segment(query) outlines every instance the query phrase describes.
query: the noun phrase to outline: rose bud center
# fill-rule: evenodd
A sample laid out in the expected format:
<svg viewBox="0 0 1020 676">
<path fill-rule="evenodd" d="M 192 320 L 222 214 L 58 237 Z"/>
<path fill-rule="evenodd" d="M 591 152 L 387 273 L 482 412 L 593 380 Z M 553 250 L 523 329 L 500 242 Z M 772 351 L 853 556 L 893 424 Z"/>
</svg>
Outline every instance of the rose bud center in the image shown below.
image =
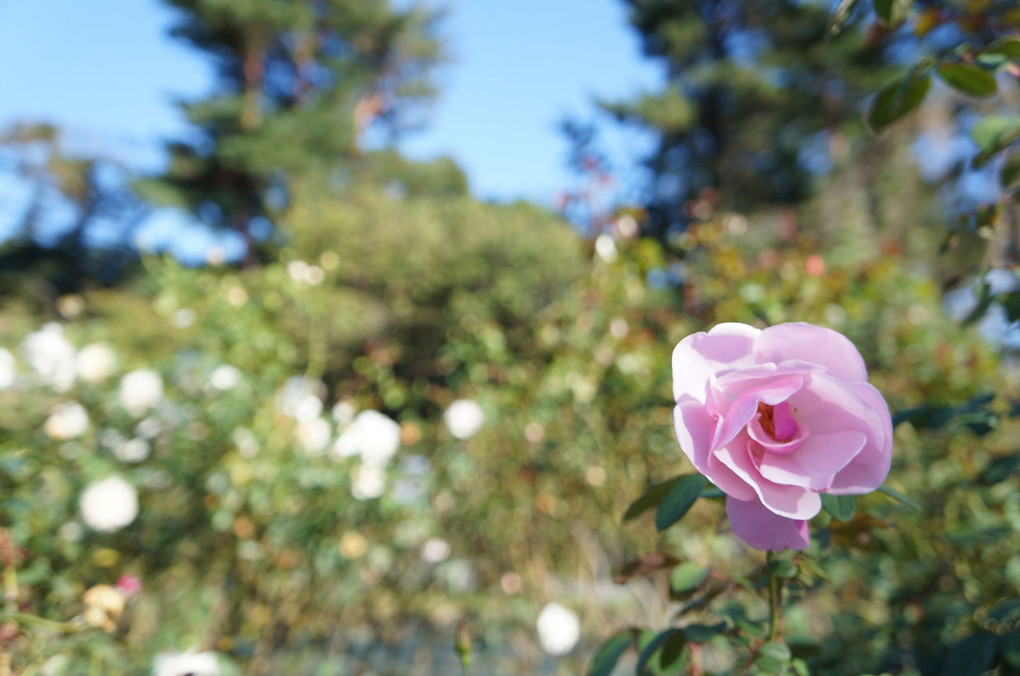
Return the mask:
<svg viewBox="0 0 1020 676">
<path fill-rule="evenodd" d="M 757 414 L 748 426 L 748 432 L 751 438 L 759 444 L 762 451 L 767 451 L 779 453 L 789 453 L 797 449 L 807 436 L 807 430 L 799 426 L 793 417 L 789 404 L 785 401 L 775 405 L 771 405 L 759 402 L 757 406 Z"/>
</svg>

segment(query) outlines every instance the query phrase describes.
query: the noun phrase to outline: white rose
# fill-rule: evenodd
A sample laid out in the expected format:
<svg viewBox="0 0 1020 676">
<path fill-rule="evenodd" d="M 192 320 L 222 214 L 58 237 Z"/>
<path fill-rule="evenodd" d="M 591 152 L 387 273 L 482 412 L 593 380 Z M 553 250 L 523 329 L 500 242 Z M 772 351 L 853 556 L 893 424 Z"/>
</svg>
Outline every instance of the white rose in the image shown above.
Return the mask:
<svg viewBox="0 0 1020 676">
<path fill-rule="evenodd" d="M 466 399 L 458 399 L 451 403 L 444 413 L 444 421 L 453 436 L 459 439 L 468 439 L 472 437 L 480 430 L 484 423 L 484 414 L 479 404 L 472 400 Z"/>
<path fill-rule="evenodd" d="M 51 322 L 44 325 L 40 330 L 28 335 L 22 343 L 22 348 L 29 366 L 35 371 L 41 381 L 60 393 L 70 389 L 75 379 L 75 347 L 63 337 L 63 328 L 58 324 Z"/>
<path fill-rule="evenodd" d="M 78 376 L 82 381 L 93 384 L 103 382 L 114 374 L 117 364 L 116 356 L 112 348 L 105 344 L 95 343 L 84 347 L 76 357 L 76 369 Z"/>
<path fill-rule="evenodd" d="M 159 374 L 150 369 L 139 369 L 128 373 L 121 379 L 118 395 L 118 399 L 122 407 L 135 417 L 140 416 L 160 402 L 163 396 L 163 382 Z"/>
<path fill-rule="evenodd" d="M 105 479 L 90 483 L 80 495 L 79 506 L 84 523 L 94 530 L 108 532 L 116 531 L 131 523 L 138 514 L 138 497 L 135 488 L 119 477 L 112 476 Z"/>
<path fill-rule="evenodd" d="M 44 425 L 44 430 L 48 436 L 56 440 L 61 441 L 77 438 L 87 430 L 89 422 L 88 413 L 83 406 L 76 402 L 66 402 L 54 407 Z"/>
<path fill-rule="evenodd" d="M 555 602 L 551 602 L 544 606 L 537 619 L 537 628 L 539 641 L 546 653 L 553 656 L 562 656 L 570 652 L 576 645 L 580 637 L 580 625 L 578 617 L 574 612 Z"/>
</svg>

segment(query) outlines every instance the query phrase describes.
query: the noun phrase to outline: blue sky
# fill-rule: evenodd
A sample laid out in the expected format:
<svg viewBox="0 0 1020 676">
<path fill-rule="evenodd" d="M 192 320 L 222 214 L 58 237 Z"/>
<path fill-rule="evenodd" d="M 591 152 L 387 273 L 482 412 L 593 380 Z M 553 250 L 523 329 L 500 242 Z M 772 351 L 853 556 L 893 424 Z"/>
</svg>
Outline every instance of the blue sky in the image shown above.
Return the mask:
<svg viewBox="0 0 1020 676">
<path fill-rule="evenodd" d="M 623 0 L 516 0 L 512 2 L 452 0 L 443 29 L 453 61 L 440 72 L 441 97 L 433 108 L 430 127 L 403 142 L 404 151 L 417 159 L 449 154 L 465 168 L 476 196 L 503 201 L 522 197 L 545 203 L 573 180 L 563 165 L 567 146 L 555 127 L 566 114 L 591 115 L 593 97 L 622 98 L 655 86 L 660 77 L 655 65 L 640 58 L 637 36 L 627 27 Z M 157 0 L 31 0 L 0 0 L 0 61 L 8 65 L 0 81 L 0 126 L 21 120 L 48 120 L 68 129 L 76 147 L 112 153 L 137 166 L 158 167 L 162 157 L 160 142 L 187 129 L 172 101 L 201 95 L 211 87 L 211 71 L 199 54 L 165 35 L 173 13 Z M 613 133 L 605 139 L 622 162 L 635 155 L 636 139 L 625 133 Z"/>
</svg>

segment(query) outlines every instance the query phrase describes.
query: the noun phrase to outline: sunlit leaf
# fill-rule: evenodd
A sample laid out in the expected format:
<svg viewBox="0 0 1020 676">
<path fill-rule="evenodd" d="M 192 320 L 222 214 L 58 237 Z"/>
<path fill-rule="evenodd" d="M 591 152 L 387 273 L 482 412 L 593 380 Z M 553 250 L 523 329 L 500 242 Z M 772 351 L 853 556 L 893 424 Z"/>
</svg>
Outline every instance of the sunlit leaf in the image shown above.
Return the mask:
<svg viewBox="0 0 1020 676">
<path fill-rule="evenodd" d="M 973 161 L 975 166 L 981 166 L 1016 140 L 1020 135 L 1020 116 L 1006 116 L 990 115 L 984 117 L 972 126 L 971 135 L 980 151 Z"/>
<path fill-rule="evenodd" d="M 691 562 L 686 562 L 677 566 L 671 574 L 670 581 L 670 591 L 672 596 L 677 597 L 681 597 L 690 593 L 698 588 L 710 574 L 710 569 Z"/>
</svg>

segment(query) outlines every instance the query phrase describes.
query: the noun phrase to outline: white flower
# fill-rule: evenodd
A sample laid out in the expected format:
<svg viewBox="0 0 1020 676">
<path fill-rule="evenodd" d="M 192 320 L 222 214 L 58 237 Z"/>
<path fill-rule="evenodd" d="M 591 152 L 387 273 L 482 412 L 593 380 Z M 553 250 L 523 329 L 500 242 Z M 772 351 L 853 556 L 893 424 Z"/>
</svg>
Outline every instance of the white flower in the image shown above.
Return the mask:
<svg viewBox="0 0 1020 676">
<path fill-rule="evenodd" d="M 331 440 L 332 430 L 328 421 L 320 416 L 307 421 L 302 421 L 297 425 L 296 436 L 299 444 L 308 455 L 317 456 L 322 455 L 326 450 Z"/>
<path fill-rule="evenodd" d="M 150 369 L 139 369 L 128 373 L 121 379 L 118 399 L 122 407 L 135 417 L 140 416 L 160 402 L 163 396 L 163 383 L 159 374 Z"/>
<path fill-rule="evenodd" d="M 398 450 L 400 443 L 400 425 L 383 414 L 373 410 L 366 410 L 359 413 L 348 428 L 340 435 L 331 453 L 334 459 L 359 455 L 367 466 L 384 467 Z"/>
<path fill-rule="evenodd" d="M 617 248 L 615 242 L 611 236 L 607 234 L 603 234 L 596 237 L 595 248 L 598 255 L 605 263 L 611 263 L 615 261 L 617 257 Z"/>
<path fill-rule="evenodd" d="M 369 465 L 362 465 L 355 468 L 353 474 L 354 479 L 351 490 L 353 497 L 359 500 L 366 500 L 380 497 L 384 491 L 386 475 L 384 470 L 380 467 Z"/>
<path fill-rule="evenodd" d="M 136 489 L 118 476 L 112 476 L 102 480 L 90 483 L 80 495 L 79 506 L 84 523 L 94 530 L 109 532 L 115 531 L 131 523 L 138 514 L 138 499 Z"/>
<path fill-rule="evenodd" d="M 28 335 L 21 345 L 27 362 L 37 374 L 42 383 L 52 386 L 57 392 L 65 392 L 73 385 L 75 378 L 75 350 L 73 345 L 64 338 L 62 326 L 52 322 L 44 325 L 40 330 Z"/>
<path fill-rule="evenodd" d="M 206 652 L 198 653 L 190 652 L 188 653 L 161 653 L 156 656 L 153 665 L 153 676 L 220 676 L 221 672 L 215 652 Z"/>
<path fill-rule="evenodd" d="M 150 456 L 150 445 L 145 439 L 139 438 L 133 438 L 117 445 L 113 449 L 113 453 L 120 461 L 134 463 L 143 461 Z"/>
<path fill-rule="evenodd" d="M 481 408 L 475 401 L 467 399 L 458 399 L 451 403 L 444 413 L 444 421 L 453 436 L 459 439 L 468 439 L 475 435 L 481 428 L 484 422 L 484 414 Z"/>
<path fill-rule="evenodd" d="M 83 348 L 76 357 L 76 369 L 78 376 L 82 381 L 93 384 L 103 382 L 114 374 L 117 364 L 116 356 L 112 348 L 105 344 L 99 343 L 94 343 Z"/>
<path fill-rule="evenodd" d="M 0 348 L 0 389 L 9 389 L 14 383 L 16 375 L 16 363 L 12 354 L 6 349 Z"/>
<path fill-rule="evenodd" d="M 331 412 L 334 418 L 338 424 L 346 424 L 352 421 L 357 411 L 355 404 L 349 400 L 342 400 L 333 405 Z"/>
<path fill-rule="evenodd" d="M 239 384 L 241 379 L 241 372 L 235 367 L 231 365 L 223 364 L 214 369 L 210 377 L 210 384 L 215 388 L 221 391 L 225 391 L 233 388 Z"/>
<path fill-rule="evenodd" d="M 319 416 L 323 408 L 322 400 L 326 387 L 321 381 L 301 375 L 289 377 L 279 392 L 276 400 L 277 408 L 282 414 L 297 420 L 310 420 Z"/>
<path fill-rule="evenodd" d="M 549 655 L 556 656 L 566 655 L 575 647 L 580 637 L 580 625 L 578 617 L 574 612 L 555 602 L 545 604 L 537 619 L 537 630 L 540 644 Z"/>
<path fill-rule="evenodd" d="M 76 438 L 85 432 L 88 427 L 89 421 L 87 412 L 83 406 L 76 402 L 66 402 L 54 407 L 44 425 L 44 429 L 47 435 L 56 440 L 61 441 Z"/>
<path fill-rule="evenodd" d="M 430 563 L 439 563 L 447 559 L 451 552 L 451 546 L 445 541 L 438 538 L 431 538 L 423 544 L 421 555 L 424 560 Z"/>
</svg>

